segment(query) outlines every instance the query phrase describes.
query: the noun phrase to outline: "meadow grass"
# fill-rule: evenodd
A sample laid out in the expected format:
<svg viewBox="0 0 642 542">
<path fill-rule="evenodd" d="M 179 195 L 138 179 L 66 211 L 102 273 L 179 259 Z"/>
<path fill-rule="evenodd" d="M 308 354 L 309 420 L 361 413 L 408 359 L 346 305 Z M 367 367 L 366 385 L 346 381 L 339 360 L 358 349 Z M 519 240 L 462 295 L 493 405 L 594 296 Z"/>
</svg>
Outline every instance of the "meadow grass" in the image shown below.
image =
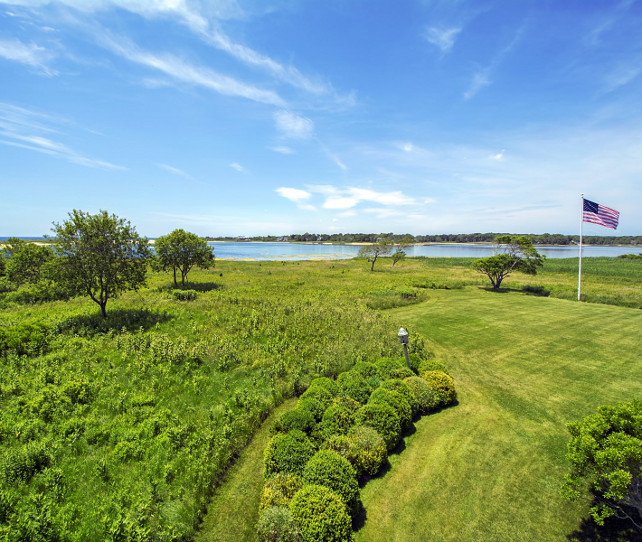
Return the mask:
<svg viewBox="0 0 642 542">
<path fill-rule="evenodd" d="M 501 294 L 474 288 L 455 291 L 437 291 L 423 304 L 391 311 L 395 320 L 409 323 L 428 340 L 438 359 L 446 364 L 457 385 L 459 405 L 419 420 L 414 433 L 406 439 L 404 452 L 391 458 L 391 468 L 384 476 L 371 480 L 361 492 L 368 519 L 357 535 L 357 541 L 456 540 L 564 540 L 568 536 L 586 540 L 578 530 L 589 506 L 585 503 L 569 503 L 561 500 L 558 489 L 568 466 L 564 457 L 569 436 L 565 424 L 591 414 L 597 406 L 642 397 L 642 366 L 640 362 L 642 313 L 628 308 L 583 304 L 548 298 L 522 296 L 512 292 Z"/>
</svg>

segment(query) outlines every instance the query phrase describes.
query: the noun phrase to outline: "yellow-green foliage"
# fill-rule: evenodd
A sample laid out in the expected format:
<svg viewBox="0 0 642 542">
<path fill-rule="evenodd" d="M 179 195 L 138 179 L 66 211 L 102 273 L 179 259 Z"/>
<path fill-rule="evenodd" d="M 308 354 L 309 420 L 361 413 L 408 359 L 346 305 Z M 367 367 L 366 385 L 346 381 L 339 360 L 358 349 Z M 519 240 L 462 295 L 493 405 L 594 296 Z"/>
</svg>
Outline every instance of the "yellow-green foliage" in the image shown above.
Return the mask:
<svg viewBox="0 0 642 542">
<path fill-rule="evenodd" d="M 356 476 L 356 471 L 349 461 L 333 450 L 327 449 L 319 451 L 310 459 L 305 467 L 302 477 L 306 485 L 321 485 L 327 487 L 342 498 L 349 513 L 354 514 L 357 510 L 357 505 L 359 498 L 359 489 Z"/>
<path fill-rule="evenodd" d="M 359 476 L 366 474 L 373 476 L 377 474 L 381 467 L 385 462 L 387 458 L 387 452 L 385 443 L 383 439 L 376 430 L 371 427 L 365 426 L 355 426 L 350 431 L 347 438 L 349 446 L 347 458 L 355 468 Z"/>
<path fill-rule="evenodd" d="M 377 403 L 373 404 L 369 403 L 360 408 L 355 415 L 355 424 L 369 426 L 376 430 L 382 437 L 386 445 L 387 450 L 390 451 L 397 445 L 401 436 L 401 427 L 399 415 L 392 407 L 385 403 Z"/>
<path fill-rule="evenodd" d="M 303 482 L 300 476 L 292 473 L 277 473 L 266 480 L 261 495 L 259 510 L 261 513 L 267 508 L 273 506 L 287 506 L 296 492 L 303 487 Z"/>
<path fill-rule="evenodd" d="M 429 385 L 437 397 L 439 406 L 447 406 L 453 404 L 457 399 L 454 381 L 449 375 L 442 371 L 427 371 L 422 373 L 421 376 Z"/>
<path fill-rule="evenodd" d="M 295 494 L 291 502 L 290 509 L 293 517 L 299 526 L 302 542 L 348 542 L 353 540 L 352 521 L 341 498 L 325 486 L 315 485 L 308 485 Z"/>
<path fill-rule="evenodd" d="M 406 378 L 403 382 L 404 382 L 408 385 L 414 394 L 419 406 L 419 412 L 426 414 L 438 407 L 438 399 L 435 393 L 426 381 L 423 378 L 416 376 Z"/>
<path fill-rule="evenodd" d="M 393 390 L 388 389 L 378 388 L 371 395 L 368 401 L 370 403 L 384 403 L 389 405 L 395 410 L 399 417 L 401 425 L 401 429 L 404 431 L 410 428 L 412 421 L 412 411 L 410 406 L 403 395 Z"/>
<path fill-rule="evenodd" d="M 276 434 L 270 441 L 264 453 L 264 466 L 265 478 L 277 473 L 291 473 L 301 475 L 307 462 L 314 453 L 314 448 L 308 437 L 302 432 L 297 429 L 285 434 L 281 433 Z"/>
</svg>

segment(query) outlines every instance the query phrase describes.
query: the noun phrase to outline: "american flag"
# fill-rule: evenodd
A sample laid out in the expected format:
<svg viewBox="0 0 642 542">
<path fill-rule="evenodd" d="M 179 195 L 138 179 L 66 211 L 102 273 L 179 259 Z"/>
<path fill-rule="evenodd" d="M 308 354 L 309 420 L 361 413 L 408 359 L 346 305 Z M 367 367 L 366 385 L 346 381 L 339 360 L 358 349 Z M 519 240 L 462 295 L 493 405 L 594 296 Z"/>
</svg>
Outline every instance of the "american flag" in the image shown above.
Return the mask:
<svg viewBox="0 0 642 542">
<path fill-rule="evenodd" d="M 615 210 L 586 199 L 583 199 L 583 221 L 596 224 L 613 229 L 617 229 L 619 218 L 619 212 Z"/>
</svg>

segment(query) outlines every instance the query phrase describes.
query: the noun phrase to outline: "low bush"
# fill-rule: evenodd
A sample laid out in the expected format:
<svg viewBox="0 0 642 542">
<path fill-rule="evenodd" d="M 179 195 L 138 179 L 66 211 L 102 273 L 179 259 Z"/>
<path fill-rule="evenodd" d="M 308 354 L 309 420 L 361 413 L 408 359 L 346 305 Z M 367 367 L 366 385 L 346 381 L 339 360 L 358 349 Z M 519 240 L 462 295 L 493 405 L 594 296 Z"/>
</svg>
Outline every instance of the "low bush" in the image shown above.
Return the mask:
<svg viewBox="0 0 642 542">
<path fill-rule="evenodd" d="M 10 352 L 12 352 L 18 355 L 37 356 L 46 352 L 49 340 L 49 330 L 47 326 L 40 322 L 26 322 L 14 326 L 6 327 L 0 327 L 0 355 L 5 355 Z"/>
<path fill-rule="evenodd" d="M 355 415 L 355 424 L 369 426 L 376 430 L 382 437 L 388 451 L 392 450 L 397 444 L 401 436 L 401 429 L 400 418 L 394 409 L 386 403 L 377 403 L 375 404 L 366 404 L 357 411 Z"/>
<path fill-rule="evenodd" d="M 413 417 L 419 413 L 420 411 L 419 403 L 412 390 L 406 382 L 396 379 L 392 379 L 382 382 L 380 387 L 383 389 L 393 390 L 402 394 L 408 403 L 411 409 Z"/>
<path fill-rule="evenodd" d="M 299 542 L 301 538 L 298 526 L 289 508 L 285 506 L 271 506 L 263 511 L 257 525 L 257 534 L 259 542 Z"/>
<path fill-rule="evenodd" d="M 326 377 L 317 377 L 311 381 L 310 385 L 308 389 L 313 389 L 321 388 L 327 390 L 333 397 L 339 394 L 339 387 L 336 381 L 330 378 Z"/>
<path fill-rule="evenodd" d="M 434 392 L 437 398 L 438 406 L 447 406 L 456 402 L 457 398 L 454 381 L 449 375 L 441 371 L 427 371 L 421 375 Z"/>
<path fill-rule="evenodd" d="M 419 404 L 419 412 L 423 414 L 429 413 L 438 406 L 438 399 L 435 393 L 425 380 L 423 378 L 416 376 L 405 378 L 404 382 L 409 386 Z"/>
<path fill-rule="evenodd" d="M 315 452 L 314 447 L 310 440 L 302 431 L 295 430 L 286 434 L 280 433 L 272 437 L 264 453 L 264 468 L 265 478 L 277 473 L 290 473 L 302 475 L 304 469 L 307 462 Z"/>
<path fill-rule="evenodd" d="M 184 290 L 181 289 L 177 290 L 172 290 L 172 295 L 175 300 L 182 301 L 191 301 L 197 299 L 198 295 L 197 291 L 190 289 L 186 289 Z"/>
<path fill-rule="evenodd" d="M 305 467 L 303 474 L 304 483 L 310 485 L 321 485 L 327 487 L 341 497 L 346 506 L 347 511 L 352 515 L 356 514 L 359 498 L 359 490 L 356 471 L 349 461 L 333 450 L 327 449 L 319 451 L 310 459 Z"/>
<path fill-rule="evenodd" d="M 522 285 L 522 291 L 528 294 L 533 295 L 547 297 L 551 295 L 551 291 L 541 286 L 533 285 Z"/>
<path fill-rule="evenodd" d="M 385 403 L 392 407 L 396 412 L 399 417 L 402 431 L 409 429 L 412 423 L 412 411 L 410 406 L 403 395 L 393 390 L 378 388 L 371 395 L 368 401 L 368 404 L 372 404 Z"/>
<path fill-rule="evenodd" d="M 334 403 L 324 413 L 320 428 L 321 432 L 326 439 L 335 434 L 341 435 L 345 435 L 354 424 L 354 412 L 347 407 L 340 404 Z"/>
<path fill-rule="evenodd" d="M 302 400 L 310 398 L 317 401 L 323 405 L 324 410 L 331 404 L 334 396 L 329 390 L 324 387 L 320 386 L 311 386 L 303 393 L 300 398 Z"/>
<path fill-rule="evenodd" d="M 286 412 L 274 421 L 270 429 L 272 434 L 274 434 L 278 432 L 287 433 L 293 430 L 299 430 L 308 434 L 313 430 L 316 424 L 315 421 L 314 416 L 311 411 L 305 408 L 296 408 Z"/>
<path fill-rule="evenodd" d="M 303 482 L 300 476 L 292 473 L 276 473 L 265 481 L 260 500 L 259 512 L 263 512 L 266 509 L 273 506 L 287 506 L 295 493 L 303 487 Z"/>
<path fill-rule="evenodd" d="M 375 476 L 387 459 L 387 452 L 385 442 L 379 433 L 371 427 L 367 426 L 355 426 L 349 432 L 347 438 L 348 445 L 347 458 L 356 470 L 358 476 L 366 475 Z"/>
<path fill-rule="evenodd" d="M 397 368 L 392 370 L 387 378 L 393 379 L 397 379 L 402 380 L 406 378 L 411 376 L 415 376 L 415 373 L 410 369 L 406 367 L 401 368 Z"/>
<path fill-rule="evenodd" d="M 332 450 L 350 461 L 349 456 L 350 458 L 351 441 L 346 435 L 334 434 L 324 441 L 320 449 L 328 450 Z"/>
<path fill-rule="evenodd" d="M 405 360 L 402 358 L 381 358 L 375 362 L 380 372 L 381 379 L 385 379 L 390 378 L 390 373 L 396 369 L 402 369 L 406 368 Z"/>
<path fill-rule="evenodd" d="M 309 485 L 297 492 L 291 501 L 290 508 L 294 521 L 298 524 L 302 542 L 344 542 L 353 540 L 352 521 L 341 498 L 325 486 Z"/>
<path fill-rule="evenodd" d="M 424 373 L 428 371 L 441 371 L 447 374 L 449 374 L 447 367 L 442 363 L 438 361 L 433 359 L 427 360 L 422 360 L 418 368 L 418 374 Z"/>
<path fill-rule="evenodd" d="M 340 374 L 337 380 L 342 394 L 362 404 L 366 403 L 371 392 L 372 392 L 372 388 L 365 378 L 361 374 L 350 371 Z"/>
<path fill-rule="evenodd" d="M 321 420 L 327 407 L 320 401 L 313 396 L 309 396 L 298 400 L 297 409 L 301 411 L 306 411 L 310 412 L 316 422 Z"/>
<path fill-rule="evenodd" d="M 376 364 L 369 362 L 360 361 L 354 365 L 351 371 L 359 374 L 367 380 L 372 379 L 379 379 L 381 376 L 380 371 Z"/>
</svg>

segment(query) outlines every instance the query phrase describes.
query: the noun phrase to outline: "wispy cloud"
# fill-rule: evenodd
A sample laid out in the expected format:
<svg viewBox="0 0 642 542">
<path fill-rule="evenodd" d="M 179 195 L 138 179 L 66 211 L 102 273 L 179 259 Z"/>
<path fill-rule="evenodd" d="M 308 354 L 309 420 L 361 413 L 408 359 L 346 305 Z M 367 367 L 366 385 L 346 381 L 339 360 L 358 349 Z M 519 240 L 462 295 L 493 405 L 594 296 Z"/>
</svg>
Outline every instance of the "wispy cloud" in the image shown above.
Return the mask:
<svg viewBox="0 0 642 542">
<path fill-rule="evenodd" d="M 49 50 L 33 43 L 26 44 L 16 38 L 11 40 L 0 40 L 0 57 L 29 66 L 39 73 L 48 76 L 58 75 L 56 71 L 49 67 L 49 62 L 56 56 Z"/>
<path fill-rule="evenodd" d="M 459 27 L 443 27 L 434 26 L 426 28 L 426 29 L 423 35 L 427 41 L 438 48 L 444 54 L 449 52 L 455 44 L 456 38 L 463 28 Z"/>
<path fill-rule="evenodd" d="M 628 84 L 642 74 L 642 55 L 635 58 L 627 62 L 623 62 L 614 67 L 615 68 L 605 75 L 604 81 L 606 89 L 606 92 L 611 92 Z"/>
<path fill-rule="evenodd" d="M 415 199 L 404 195 L 401 191 L 379 192 L 374 190 L 355 187 L 340 188 L 330 185 L 312 185 L 307 187 L 310 192 L 320 194 L 326 198 L 322 206 L 324 209 L 343 210 L 350 209 L 355 207 L 362 202 L 368 202 L 375 203 L 386 206 L 405 205 L 411 205 L 417 203 Z"/>
<path fill-rule="evenodd" d="M 186 172 L 180 169 L 167 164 L 161 163 L 156 163 L 155 165 L 160 168 L 168 172 L 178 176 L 183 177 L 187 179 L 192 179 L 192 176 Z"/>
<path fill-rule="evenodd" d="M 236 162 L 232 162 L 234 163 L 230 163 L 229 166 L 230 167 L 238 172 L 243 173 L 247 173 L 247 170 L 240 164 Z"/>
<path fill-rule="evenodd" d="M 86 156 L 61 142 L 52 139 L 52 134 L 57 134 L 61 137 L 60 130 L 61 126 L 55 124 L 63 124 L 67 122 L 57 117 L 48 115 L 0 102 L 0 140 L 0 144 L 26 149 L 63 159 L 82 166 L 102 169 L 123 170 L 127 168 L 105 161 Z M 54 122 L 54 126 L 46 126 Z"/>
<path fill-rule="evenodd" d="M 285 146 L 270 146 L 272 147 L 268 147 L 268 149 L 281 154 L 288 155 L 294 154 L 296 152 L 291 147 Z"/>
<path fill-rule="evenodd" d="M 295 139 L 308 139 L 312 134 L 314 129 L 314 125 L 313 121 L 307 118 L 290 112 L 285 110 L 280 110 L 275 113 L 274 116 L 276 127 L 285 137 Z"/>
<path fill-rule="evenodd" d="M 300 189 L 289 187 L 280 187 L 275 190 L 279 195 L 293 202 L 300 208 L 304 210 L 316 210 L 316 208 L 308 203 L 306 202 L 311 198 L 312 194 L 310 192 Z"/>
<path fill-rule="evenodd" d="M 105 32 L 96 38 L 101 45 L 132 62 L 157 70 L 178 81 L 207 88 L 223 95 L 240 97 L 257 102 L 283 107 L 286 103 L 279 95 L 270 90 L 266 90 L 247 84 L 203 66 L 195 66 L 171 54 L 166 53 L 156 54 L 144 51 L 127 38 L 122 36 L 116 37 Z"/>
</svg>

